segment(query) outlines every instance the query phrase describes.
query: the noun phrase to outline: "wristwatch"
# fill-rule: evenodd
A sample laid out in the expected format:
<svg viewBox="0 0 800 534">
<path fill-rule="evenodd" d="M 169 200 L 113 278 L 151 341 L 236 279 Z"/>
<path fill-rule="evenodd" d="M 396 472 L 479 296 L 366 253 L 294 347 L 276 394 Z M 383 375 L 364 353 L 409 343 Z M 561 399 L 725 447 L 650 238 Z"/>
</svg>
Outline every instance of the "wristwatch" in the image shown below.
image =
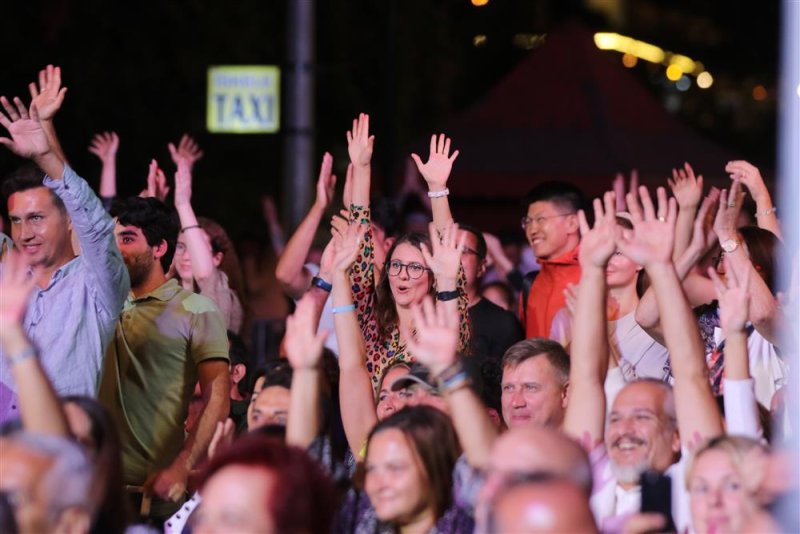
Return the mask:
<svg viewBox="0 0 800 534">
<path fill-rule="evenodd" d="M 722 250 L 726 253 L 731 253 L 735 251 L 739 246 L 739 241 L 735 239 L 728 239 L 720 243 Z"/>
</svg>

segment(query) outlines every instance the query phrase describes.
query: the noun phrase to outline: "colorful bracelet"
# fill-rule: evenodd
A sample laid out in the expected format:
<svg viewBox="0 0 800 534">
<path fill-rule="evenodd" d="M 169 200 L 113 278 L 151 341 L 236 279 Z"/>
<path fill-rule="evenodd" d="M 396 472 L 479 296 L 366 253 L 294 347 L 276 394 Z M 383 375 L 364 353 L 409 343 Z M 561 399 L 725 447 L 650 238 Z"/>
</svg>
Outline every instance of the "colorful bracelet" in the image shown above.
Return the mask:
<svg viewBox="0 0 800 534">
<path fill-rule="evenodd" d="M 311 285 L 315 286 L 325 291 L 330 293 L 332 289 L 332 284 L 317 276 L 314 276 L 311 281 Z"/>
<path fill-rule="evenodd" d="M 353 311 L 357 308 L 356 307 L 354 303 L 352 303 L 348 305 L 332 307 L 332 313 L 335 314 L 348 312 Z"/>
<path fill-rule="evenodd" d="M 439 381 L 439 389 L 443 392 L 449 393 L 462 388 L 471 386 L 472 383 L 470 378 L 466 371 L 463 370 L 448 379 Z"/>
</svg>

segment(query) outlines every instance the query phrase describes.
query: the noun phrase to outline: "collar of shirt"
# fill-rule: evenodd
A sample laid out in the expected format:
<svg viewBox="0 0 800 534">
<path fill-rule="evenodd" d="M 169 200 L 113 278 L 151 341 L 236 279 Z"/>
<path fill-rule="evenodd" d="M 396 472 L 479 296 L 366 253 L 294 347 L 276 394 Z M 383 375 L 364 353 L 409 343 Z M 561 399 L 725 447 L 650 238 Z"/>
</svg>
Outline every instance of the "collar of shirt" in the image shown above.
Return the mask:
<svg viewBox="0 0 800 534">
<path fill-rule="evenodd" d="M 175 278 L 169 280 L 154 290 L 139 297 L 135 297 L 132 292 L 129 295 L 128 301 L 133 303 L 151 299 L 154 299 L 164 301 L 170 301 L 175 295 L 181 291 L 181 287 Z"/>
<path fill-rule="evenodd" d="M 574 249 L 559 256 L 548 260 L 540 259 L 537 260 L 543 270 L 549 267 L 555 266 L 578 265 L 579 244 Z"/>
</svg>

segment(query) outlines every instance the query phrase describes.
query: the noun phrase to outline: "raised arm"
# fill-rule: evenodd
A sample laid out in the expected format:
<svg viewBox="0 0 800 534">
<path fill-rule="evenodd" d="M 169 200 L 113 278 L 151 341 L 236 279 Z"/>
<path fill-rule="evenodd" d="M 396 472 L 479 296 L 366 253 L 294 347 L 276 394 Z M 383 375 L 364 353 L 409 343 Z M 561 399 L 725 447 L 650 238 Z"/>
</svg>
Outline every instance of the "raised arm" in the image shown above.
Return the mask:
<svg viewBox="0 0 800 534">
<path fill-rule="evenodd" d="M 758 407 L 749 366 L 746 330 L 749 300 L 750 271 L 746 272 L 745 277 L 740 283 L 734 271 L 730 271 L 723 283 L 715 269 L 709 268 L 708 272 L 714 284 L 719 305 L 720 323 L 725 337 L 724 378 L 723 396 L 725 409 L 726 432 L 733 435 L 744 435 L 757 439 L 764 435 L 759 419 Z"/>
<path fill-rule="evenodd" d="M 366 351 L 364 338 L 355 312 L 347 310 L 354 306 L 348 273 L 359 252 L 367 225 L 353 224 L 341 224 L 342 219 L 337 219 L 337 224 L 332 230 L 334 241 L 333 284 L 332 295 L 335 312 L 334 321 L 339 352 L 340 383 L 339 388 L 341 416 L 347 440 L 354 457 L 358 458 L 359 452 L 365 443 L 368 433 L 377 421 L 373 391 L 366 363 Z"/>
<path fill-rule="evenodd" d="M 333 158 L 327 151 L 323 157 L 316 189 L 316 199 L 306 216 L 292 235 L 279 258 L 275 274 L 285 293 L 293 299 L 299 299 L 308 288 L 311 281 L 311 275 L 304 265 L 320 223 L 333 198 L 336 182 L 336 176 L 332 174 Z"/>
<path fill-rule="evenodd" d="M 306 295 L 298 303 L 294 314 L 287 318 L 284 345 L 287 357 L 293 371 L 290 393 L 289 412 L 286 429 L 286 443 L 304 449 L 310 446 L 319 433 L 321 424 L 320 395 L 320 385 L 321 375 L 320 364 L 325 340 L 328 335 L 327 331 L 317 332 L 318 318 L 313 299 L 310 295 Z"/>
<path fill-rule="evenodd" d="M 370 164 L 373 151 L 374 137 L 369 134 L 369 115 L 362 113 L 353 122 L 352 130 L 347 131 L 346 136 L 348 144 L 348 152 L 353 169 L 352 204 L 361 207 L 368 207 L 370 202 L 371 170 Z"/>
<path fill-rule="evenodd" d="M 684 163 L 684 169 L 672 169 L 672 179 L 667 181 L 678 204 L 678 214 L 676 228 L 675 244 L 672 259 L 677 260 L 687 248 L 691 239 L 695 217 L 703 195 L 703 176 L 696 176 L 689 163 Z"/>
<path fill-rule="evenodd" d="M 18 97 L 14 97 L 14 106 L 10 103 L 6 97 L 0 95 L 0 104 L 4 108 L 5 114 L 0 111 L 0 124 L 9 131 L 10 137 L 0 137 L 0 144 L 4 145 L 14 153 L 21 157 L 33 160 L 48 176 L 55 180 L 63 179 L 66 164 L 65 160 L 53 146 L 49 137 L 46 133 L 37 108 L 33 102 L 28 110 Z"/>
<path fill-rule="evenodd" d="M 740 181 L 745 185 L 756 204 L 756 220 L 759 227 L 770 231 L 780 238 L 782 237 L 779 221 L 777 215 L 777 209 L 774 205 L 768 190 L 758 168 L 745 161 L 738 160 L 730 162 L 726 165 L 725 170 L 730 176 L 733 181 Z"/>
<path fill-rule="evenodd" d="M 168 146 L 173 160 L 177 167 L 175 174 L 175 193 L 174 197 L 175 207 L 180 219 L 181 229 L 190 259 L 194 279 L 200 283 L 210 278 L 214 273 L 215 269 L 212 250 L 209 242 L 203 230 L 198 223 L 195 213 L 191 204 L 192 188 L 192 170 L 193 160 L 191 156 L 178 151 L 171 142 Z"/>
<path fill-rule="evenodd" d="M 713 212 L 719 197 L 719 190 L 712 188 L 701 204 L 693 223 L 692 238 L 687 247 L 675 263 L 675 269 L 679 279 L 684 280 L 684 287 L 688 292 L 693 290 L 696 294 L 701 290 L 707 292 L 704 282 L 699 280 L 695 282 L 694 278 L 702 278 L 707 281 L 703 276 L 691 272 L 697 263 L 716 241 L 716 235 L 712 229 L 713 217 Z M 658 307 L 653 287 L 649 287 L 645 292 L 637 305 L 635 316 L 636 321 L 652 337 L 663 344 L 663 335 L 660 327 Z M 711 299 L 701 301 L 706 303 Z M 704 284 L 701 289 L 700 284 Z"/>
<path fill-rule="evenodd" d="M 596 444 L 603 441 L 606 406 L 604 384 L 608 367 L 609 353 L 607 327 L 606 267 L 616 248 L 615 240 L 621 231 L 616 224 L 614 192 L 606 192 L 601 200 L 596 198 L 593 202 L 595 225 L 590 229 L 583 210 L 578 215 L 581 232 L 581 245 L 579 255 L 581 274 L 576 305 L 573 314 L 573 329 L 571 346 L 569 396 L 564 422 L 564 431 L 582 444 L 587 451 L 591 451 Z"/>
<path fill-rule="evenodd" d="M 35 283 L 34 278 L 28 275 L 27 266 L 17 252 L 11 250 L 3 264 L 3 271 L 0 277 L 0 342 L 12 376 L 16 385 L 22 423 L 25 429 L 32 432 L 62 436 L 69 436 L 69 431 L 66 418 L 57 396 L 37 356 L 36 350 L 27 338 L 22 323 L 31 291 Z"/>
<path fill-rule="evenodd" d="M 491 448 L 497 436 L 497 432 L 490 419 L 486 407 L 472 389 L 470 379 L 457 357 L 456 351 L 459 343 L 459 315 L 453 307 L 435 306 L 430 297 L 425 297 L 421 305 L 414 306 L 412 310 L 416 332 L 416 338 L 408 331 L 403 334 L 416 359 L 430 370 L 432 376 L 438 377 L 439 388 L 449 406 L 453 424 L 470 465 L 481 470 L 486 466 Z"/>
<path fill-rule="evenodd" d="M 623 253 L 634 261 L 644 266 L 650 278 L 658 305 L 666 345 L 669 351 L 675 383 L 674 390 L 679 432 L 683 445 L 691 449 L 700 441 L 723 433 L 721 417 L 709 384 L 703 344 L 695 317 L 689 305 L 672 262 L 672 253 L 677 215 L 677 205 L 674 199 L 667 200 L 666 192 L 662 187 L 657 190 L 658 204 L 655 208 L 646 187 L 640 187 L 638 200 L 631 192 L 626 197 L 634 228 L 631 234 L 621 234 L 618 239 L 618 246 Z"/>
<path fill-rule="evenodd" d="M 451 139 L 442 134 L 438 137 L 434 134 L 431 139 L 429 157 L 427 162 L 423 164 L 418 154 L 411 155 L 428 186 L 428 195 L 431 200 L 431 206 L 433 221 L 437 229 L 441 230 L 454 220 L 451 213 L 448 199 L 449 191 L 447 184 L 452 168 L 453 163 L 460 153 L 457 149 L 450 155 Z"/>
<path fill-rule="evenodd" d="M 105 132 L 94 136 L 90 145 L 89 151 L 98 157 L 102 163 L 100 180 L 99 195 L 103 200 L 116 198 L 117 190 L 116 163 L 116 156 L 119 145 L 119 136 L 114 132 Z"/>
<path fill-rule="evenodd" d="M 29 86 L 32 102 L 37 108 L 42 126 L 54 151 L 62 161 L 68 162 L 55 130 L 53 119 L 62 106 L 67 87 L 61 87 L 61 68 L 49 65 L 39 72 L 39 86 L 37 87 L 35 82 L 31 82 Z"/>
<path fill-rule="evenodd" d="M 735 271 L 738 278 L 743 279 L 746 271 L 754 271 L 755 267 L 750 259 L 749 255 L 740 241 L 736 226 L 736 220 L 741 209 L 744 195 L 741 191 L 741 183 L 734 180 L 730 191 L 722 191 L 720 199 L 720 206 L 714 224 L 714 229 L 718 237 L 720 245 L 725 252 L 726 266 Z M 776 299 L 762 277 L 757 272 L 751 277 L 750 294 L 749 319 L 758 332 L 766 339 L 777 346 L 780 342 L 779 327 L 783 318 Z"/>
</svg>

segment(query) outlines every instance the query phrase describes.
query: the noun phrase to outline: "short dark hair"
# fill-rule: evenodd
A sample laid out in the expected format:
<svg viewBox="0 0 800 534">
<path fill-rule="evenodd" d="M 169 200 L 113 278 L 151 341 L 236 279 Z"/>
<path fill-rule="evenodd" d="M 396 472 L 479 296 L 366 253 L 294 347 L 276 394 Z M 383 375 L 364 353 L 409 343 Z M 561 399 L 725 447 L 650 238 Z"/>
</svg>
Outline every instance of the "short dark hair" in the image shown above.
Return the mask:
<svg viewBox="0 0 800 534">
<path fill-rule="evenodd" d="M 211 459 L 201 474 L 199 486 L 200 491 L 214 475 L 226 467 L 235 465 L 267 470 L 277 479 L 268 502 L 263 504 L 273 521 L 277 532 L 325 532 L 329 530 L 333 520 L 337 504 L 333 484 L 316 462 L 310 458 L 306 452 L 296 447 L 287 446 L 275 438 L 255 433 L 251 433 L 239 439 Z"/>
<path fill-rule="evenodd" d="M 531 338 L 520 341 L 509 347 L 503 356 L 502 361 L 502 368 L 515 367 L 529 359 L 540 356 L 544 356 L 556 371 L 564 384 L 569 380 L 570 368 L 570 358 L 561 344 L 552 340 L 545 338 Z"/>
<path fill-rule="evenodd" d="M 582 191 L 572 183 L 560 181 L 546 181 L 532 188 L 525 196 L 523 200 L 523 207 L 526 208 L 535 202 L 546 201 L 567 206 L 574 212 L 582 209 L 586 211 L 586 199 Z"/>
<path fill-rule="evenodd" d="M 478 255 L 481 260 L 485 259 L 487 254 L 487 246 L 486 241 L 481 231 L 472 225 L 459 223 L 459 229 L 467 232 L 475 236 L 477 243 L 476 247 L 476 251 Z"/>
<path fill-rule="evenodd" d="M 129 197 L 115 201 L 110 212 L 112 216 L 117 217 L 119 224 L 125 226 L 129 225 L 140 228 L 149 246 L 154 247 L 160 245 L 163 240 L 167 243 L 167 251 L 160 261 L 165 273 L 169 270 L 174 254 L 180 225 L 177 213 L 156 198 Z"/>
<path fill-rule="evenodd" d="M 42 187 L 46 187 L 43 182 L 45 174 L 39 167 L 32 163 L 26 163 L 10 173 L 3 182 L 2 187 L 2 194 L 7 200 L 14 194 L 20 192 Z M 50 192 L 53 203 L 62 212 L 66 213 L 66 208 L 60 197 L 51 189 L 47 188 Z"/>
</svg>

